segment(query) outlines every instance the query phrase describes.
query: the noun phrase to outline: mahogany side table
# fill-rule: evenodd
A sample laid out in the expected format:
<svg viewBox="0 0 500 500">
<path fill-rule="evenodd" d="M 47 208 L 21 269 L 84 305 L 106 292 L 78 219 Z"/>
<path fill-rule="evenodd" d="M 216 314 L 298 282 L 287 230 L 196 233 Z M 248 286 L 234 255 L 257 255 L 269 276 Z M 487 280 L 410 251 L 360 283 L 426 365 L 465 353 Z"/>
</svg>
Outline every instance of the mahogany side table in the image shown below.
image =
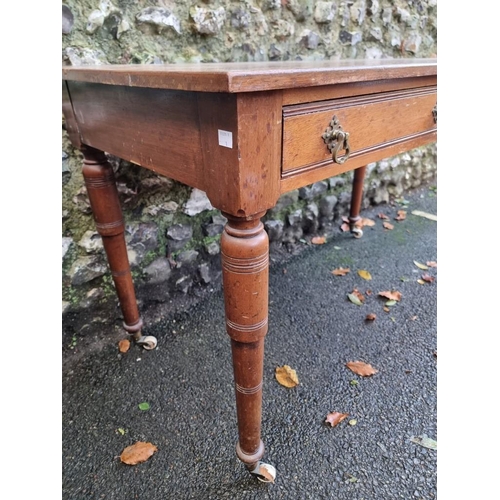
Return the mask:
<svg viewBox="0 0 500 500">
<path fill-rule="evenodd" d="M 138 309 L 126 251 L 123 220 L 112 169 L 105 156 L 106 152 L 206 192 L 210 201 L 228 220 L 221 238 L 221 251 L 227 333 L 231 338 L 239 438 L 236 448 L 237 456 L 256 477 L 265 481 L 273 480 L 276 474 L 274 466 L 261 462 L 265 448 L 261 440 L 261 420 L 264 340 L 268 324 L 268 238 L 260 218 L 275 204 L 282 193 L 355 169 L 350 217 L 351 232 L 358 237 L 362 234 L 358 225 L 365 165 L 437 140 L 437 61 L 433 59 L 385 59 L 304 62 L 175 64 L 171 65 L 107 65 L 63 68 L 63 110 L 71 143 L 83 153 L 83 174 L 97 229 L 102 238 L 122 311 L 125 330 L 147 348 L 155 348 L 156 338 L 141 336 L 142 321 Z"/>
</svg>

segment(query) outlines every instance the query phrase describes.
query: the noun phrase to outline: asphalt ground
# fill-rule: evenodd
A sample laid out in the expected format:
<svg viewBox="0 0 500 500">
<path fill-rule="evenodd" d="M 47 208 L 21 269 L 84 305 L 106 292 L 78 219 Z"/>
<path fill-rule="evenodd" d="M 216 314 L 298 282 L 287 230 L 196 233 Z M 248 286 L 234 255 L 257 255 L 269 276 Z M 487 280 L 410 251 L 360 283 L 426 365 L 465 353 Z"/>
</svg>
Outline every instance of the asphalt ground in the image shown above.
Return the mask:
<svg viewBox="0 0 500 500">
<path fill-rule="evenodd" d="M 364 227 L 364 236 L 357 240 L 348 233 L 339 234 L 322 245 L 312 245 L 286 262 L 270 264 L 270 312 L 264 364 L 262 439 L 266 448 L 264 459 L 278 469 L 275 484 L 264 484 L 252 477 L 234 455 L 237 436 L 229 337 L 225 333 L 222 291 L 218 290 L 189 310 L 169 313 L 161 322 L 147 325 L 143 333 L 158 337 L 158 347 L 151 352 L 134 345 L 122 355 L 114 339 L 77 356 L 67 349 L 63 354 L 62 393 L 62 499 L 67 500 L 106 499 L 304 499 L 373 500 L 437 498 L 437 451 L 413 442 L 424 435 L 437 441 L 437 266 L 422 271 L 415 263 L 437 262 L 437 222 L 410 213 L 414 210 L 437 214 L 437 195 L 430 185 L 404 194 L 405 200 L 364 210 L 362 216 L 376 221 L 373 227 Z M 152 442 L 159 450 L 145 462 L 131 466 L 120 462 L 121 450 L 138 441 Z M 299 386 L 284 388 L 275 379 L 275 368 L 287 364 L 297 371 Z M 346 362 L 359 360 L 370 364 L 378 371 L 372 377 L 360 377 L 346 368 Z M 399 290 L 402 299 L 384 311 L 385 301 L 378 292 Z M 326 414 L 336 411 L 349 415 L 335 428 L 325 423 Z M 366 296 L 360 307 L 346 297 L 356 288 Z M 386 214 L 394 229 L 384 229 L 378 213 Z M 341 267 L 351 269 L 345 276 L 332 276 L 332 270 Z M 407 212 L 405 221 L 394 221 L 399 209 Z M 372 278 L 368 281 L 359 276 L 357 270 L 368 270 Z M 434 280 L 418 283 L 425 272 Z M 138 409 L 142 402 L 149 402 L 149 410 Z M 372 322 L 365 319 L 370 312 L 377 316 Z"/>
</svg>

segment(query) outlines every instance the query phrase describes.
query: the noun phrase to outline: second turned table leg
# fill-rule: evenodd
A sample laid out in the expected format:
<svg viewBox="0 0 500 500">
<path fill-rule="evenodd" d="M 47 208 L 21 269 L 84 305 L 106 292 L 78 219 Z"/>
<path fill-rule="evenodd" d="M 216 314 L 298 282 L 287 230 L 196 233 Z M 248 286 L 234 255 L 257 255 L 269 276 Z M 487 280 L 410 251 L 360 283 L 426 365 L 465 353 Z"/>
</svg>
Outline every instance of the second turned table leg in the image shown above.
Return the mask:
<svg viewBox="0 0 500 500">
<path fill-rule="evenodd" d="M 366 165 L 354 170 L 354 176 L 352 188 L 352 193 L 349 220 L 350 231 L 356 238 L 360 238 L 363 234 L 362 228 L 356 224 L 361 220 L 360 213 L 363 191 L 363 187 L 366 170 Z"/>
<path fill-rule="evenodd" d="M 239 439 L 236 449 L 237 456 L 245 465 L 249 471 L 263 481 L 274 481 L 276 472 L 273 466 L 260 461 L 264 453 L 264 447 L 261 437 L 261 424 L 264 340 L 268 327 L 268 291 L 269 249 L 268 236 L 260 219 L 265 213 L 260 213 L 250 220 L 225 214 L 228 220 L 221 238 L 221 248 L 226 324 L 226 328 L 231 340 L 235 387 Z"/>
<path fill-rule="evenodd" d="M 143 323 L 139 313 L 128 258 L 127 250 L 124 235 L 124 223 L 115 180 L 112 168 L 103 152 L 86 146 L 81 148 L 84 158 L 82 170 L 97 230 L 101 236 L 124 319 L 124 329 L 135 339 L 136 343 L 143 345 L 147 349 L 154 349 L 157 343 L 156 338 L 151 336 L 143 336 L 141 331 Z"/>
</svg>

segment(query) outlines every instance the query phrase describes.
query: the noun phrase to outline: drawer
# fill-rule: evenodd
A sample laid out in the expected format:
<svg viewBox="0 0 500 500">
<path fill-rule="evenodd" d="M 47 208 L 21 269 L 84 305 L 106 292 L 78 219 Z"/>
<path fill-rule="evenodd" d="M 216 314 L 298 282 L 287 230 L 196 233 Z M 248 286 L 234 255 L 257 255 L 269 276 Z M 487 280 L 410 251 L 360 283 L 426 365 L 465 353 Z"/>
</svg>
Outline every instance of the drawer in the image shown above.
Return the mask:
<svg viewBox="0 0 500 500">
<path fill-rule="evenodd" d="M 392 155 L 398 149 L 396 145 L 406 143 L 417 145 L 425 143 L 430 133 L 435 134 L 436 125 L 433 113 L 437 98 L 436 85 L 414 89 L 400 90 L 369 95 L 344 98 L 287 106 L 283 107 L 283 128 L 282 179 L 329 165 L 335 165 L 332 159 L 332 154 L 322 136 L 327 131 L 334 117 L 343 131 L 349 134 L 348 138 L 350 149 L 349 156 L 342 167 L 343 171 L 358 167 L 365 158 L 369 162 L 379 160 Z M 343 149 L 338 152 L 341 162 L 346 151 Z"/>
</svg>

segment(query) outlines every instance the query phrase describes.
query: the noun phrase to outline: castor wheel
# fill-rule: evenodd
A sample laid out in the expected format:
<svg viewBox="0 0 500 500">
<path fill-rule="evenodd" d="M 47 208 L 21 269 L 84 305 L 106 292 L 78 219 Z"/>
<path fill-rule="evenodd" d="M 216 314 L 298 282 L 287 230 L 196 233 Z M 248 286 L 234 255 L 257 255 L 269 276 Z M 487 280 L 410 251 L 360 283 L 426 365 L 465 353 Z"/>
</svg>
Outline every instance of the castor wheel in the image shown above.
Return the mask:
<svg viewBox="0 0 500 500">
<path fill-rule="evenodd" d="M 254 469 L 250 470 L 250 473 L 256 477 L 259 481 L 267 483 L 274 483 L 276 476 L 276 471 L 275 467 L 269 464 L 265 463 L 259 461 Z"/>
<path fill-rule="evenodd" d="M 136 343 L 141 346 L 146 350 L 152 350 L 156 348 L 157 344 L 157 339 L 153 336 L 141 336 L 137 341 L 136 339 Z"/>
<path fill-rule="evenodd" d="M 363 232 L 361 228 L 357 227 L 352 227 L 350 231 L 353 235 L 356 238 L 360 238 L 363 236 Z"/>
</svg>

